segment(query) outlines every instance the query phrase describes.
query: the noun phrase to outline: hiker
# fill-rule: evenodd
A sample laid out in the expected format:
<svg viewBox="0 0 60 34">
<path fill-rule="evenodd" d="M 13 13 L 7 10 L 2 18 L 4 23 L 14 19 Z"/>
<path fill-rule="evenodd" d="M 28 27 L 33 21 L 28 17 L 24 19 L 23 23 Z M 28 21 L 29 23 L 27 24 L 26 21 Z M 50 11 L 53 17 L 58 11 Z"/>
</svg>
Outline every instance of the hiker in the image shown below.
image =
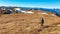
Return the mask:
<svg viewBox="0 0 60 34">
<path fill-rule="evenodd" d="M 44 20 L 43 15 L 40 21 L 41 27 L 38 31 L 39 32 L 43 30 Z"/>
<path fill-rule="evenodd" d="M 44 23 L 44 20 L 43 15 L 40 21 L 42 22 L 40 22 L 42 27 Z"/>
</svg>

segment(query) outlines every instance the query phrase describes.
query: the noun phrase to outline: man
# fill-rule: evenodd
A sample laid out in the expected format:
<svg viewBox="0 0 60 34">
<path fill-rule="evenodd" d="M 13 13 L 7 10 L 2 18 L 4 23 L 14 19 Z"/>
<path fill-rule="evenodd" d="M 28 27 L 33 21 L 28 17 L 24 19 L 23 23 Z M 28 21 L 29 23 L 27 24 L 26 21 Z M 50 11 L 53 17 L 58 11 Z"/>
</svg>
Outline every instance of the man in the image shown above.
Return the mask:
<svg viewBox="0 0 60 34">
<path fill-rule="evenodd" d="M 42 27 L 44 24 L 44 20 L 43 15 L 40 21 L 41 27 L 38 31 L 38 32 L 43 30 L 43 27 Z"/>
<path fill-rule="evenodd" d="M 44 23 L 44 19 L 42 15 L 41 22 L 40 21 L 41 25 L 42 27 Z"/>
</svg>

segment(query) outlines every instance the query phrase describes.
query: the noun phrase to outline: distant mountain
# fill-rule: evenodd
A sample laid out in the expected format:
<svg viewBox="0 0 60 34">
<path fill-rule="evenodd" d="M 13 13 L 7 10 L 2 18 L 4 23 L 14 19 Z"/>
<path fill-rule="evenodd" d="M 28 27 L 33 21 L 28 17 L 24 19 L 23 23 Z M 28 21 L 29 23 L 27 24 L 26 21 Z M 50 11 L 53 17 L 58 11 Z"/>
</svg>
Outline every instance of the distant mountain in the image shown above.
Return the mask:
<svg viewBox="0 0 60 34">
<path fill-rule="evenodd" d="M 9 7 L 4 6 L 0 6 L 2 8 L 11 8 L 9 9 L 14 8 L 22 8 L 22 10 L 40 10 L 46 12 L 51 12 L 57 15 L 58 16 L 60 16 L 60 9 L 54 9 L 42 8 L 36 8 L 24 7 L 15 7 L 7 6 Z"/>
<path fill-rule="evenodd" d="M 57 15 L 58 16 L 60 16 L 60 10 L 55 9 L 51 9 L 41 8 L 40 10 L 47 12 L 51 12 Z"/>
</svg>

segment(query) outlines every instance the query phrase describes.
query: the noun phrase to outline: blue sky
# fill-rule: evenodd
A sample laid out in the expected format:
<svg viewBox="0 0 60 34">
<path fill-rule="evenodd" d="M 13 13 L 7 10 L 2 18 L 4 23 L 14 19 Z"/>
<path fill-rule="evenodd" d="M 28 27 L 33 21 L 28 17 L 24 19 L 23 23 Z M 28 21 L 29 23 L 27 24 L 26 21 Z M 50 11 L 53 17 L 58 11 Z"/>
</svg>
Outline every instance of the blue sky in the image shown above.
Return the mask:
<svg viewBox="0 0 60 34">
<path fill-rule="evenodd" d="M 25 7 L 33 7 L 46 8 L 60 8 L 60 0 L 0 0 L 0 6 L 12 6 Z"/>
</svg>

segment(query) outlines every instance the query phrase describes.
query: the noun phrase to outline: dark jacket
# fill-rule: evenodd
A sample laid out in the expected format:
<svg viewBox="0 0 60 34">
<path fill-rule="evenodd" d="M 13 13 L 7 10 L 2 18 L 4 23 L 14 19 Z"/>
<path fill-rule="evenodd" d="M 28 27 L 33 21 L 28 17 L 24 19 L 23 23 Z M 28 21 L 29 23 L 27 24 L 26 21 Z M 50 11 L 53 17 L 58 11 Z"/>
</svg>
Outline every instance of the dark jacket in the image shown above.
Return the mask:
<svg viewBox="0 0 60 34">
<path fill-rule="evenodd" d="M 44 20 L 45 19 L 41 18 L 41 23 L 40 21 L 41 25 L 42 27 L 44 23 Z"/>
</svg>

